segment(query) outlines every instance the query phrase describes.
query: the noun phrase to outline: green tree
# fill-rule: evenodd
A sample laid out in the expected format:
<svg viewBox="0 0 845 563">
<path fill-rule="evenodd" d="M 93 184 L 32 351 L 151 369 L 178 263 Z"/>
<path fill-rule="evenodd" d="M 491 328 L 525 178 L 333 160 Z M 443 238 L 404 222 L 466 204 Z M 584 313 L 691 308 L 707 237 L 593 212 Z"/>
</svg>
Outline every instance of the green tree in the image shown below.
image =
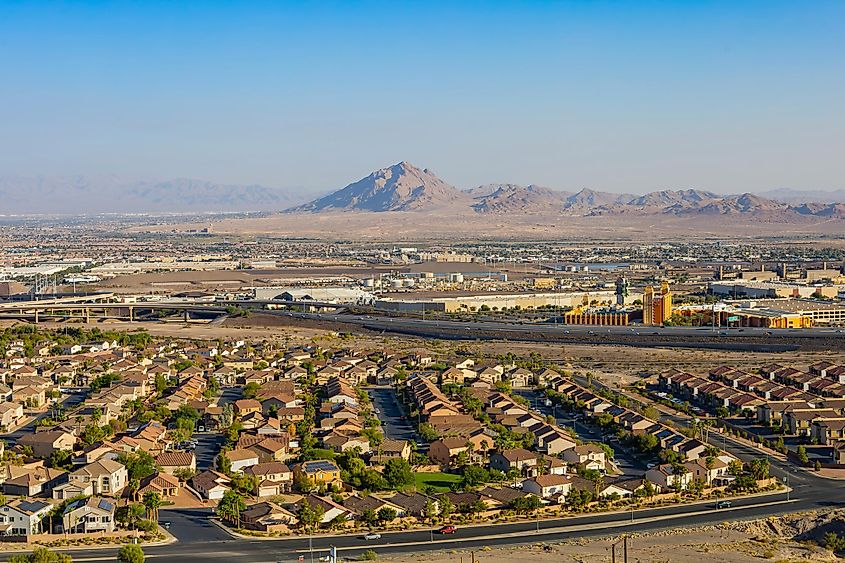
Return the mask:
<svg viewBox="0 0 845 563">
<path fill-rule="evenodd" d="M 809 458 L 806 447 L 802 445 L 799 445 L 796 452 L 800 461 L 802 465 L 809 465 Z"/>
<path fill-rule="evenodd" d="M 510 507 L 518 514 L 528 514 L 532 513 L 541 507 L 542 503 L 540 499 L 533 495 L 526 495 L 528 496 L 519 497 L 515 499 L 510 503 Z"/>
<path fill-rule="evenodd" d="M 302 503 L 297 514 L 300 526 L 307 530 L 312 531 L 318 527 L 322 521 L 325 512 L 322 506 L 316 505 L 312 506 L 307 499 L 303 499 Z"/>
<path fill-rule="evenodd" d="M 140 545 L 134 544 L 126 544 L 120 548 L 116 559 L 121 563 L 144 563 L 145 559 L 145 556 Z"/>
<path fill-rule="evenodd" d="M 770 464 L 768 459 L 764 458 L 756 458 L 750 464 L 750 471 L 755 480 L 763 480 L 769 477 Z"/>
<path fill-rule="evenodd" d="M 71 563 L 72 559 L 70 555 L 56 553 L 45 547 L 36 547 L 31 553 L 27 554 L 13 555 L 8 559 L 9 563 Z"/>
<path fill-rule="evenodd" d="M 72 465 L 72 451 L 68 450 L 55 450 L 51 453 L 50 460 L 50 464 L 52 468 L 69 469 Z"/>
<path fill-rule="evenodd" d="M 429 498 L 425 503 L 422 512 L 422 514 L 425 520 L 433 524 L 434 519 L 438 514 L 437 506 L 433 500 Z"/>
<path fill-rule="evenodd" d="M 474 465 L 466 465 L 463 470 L 463 474 L 461 484 L 464 489 L 478 486 L 488 481 L 489 479 L 489 472 L 482 467 Z"/>
<path fill-rule="evenodd" d="M 396 510 L 389 507 L 384 507 L 379 510 L 377 515 L 380 522 L 387 523 L 392 521 L 396 518 L 397 514 Z"/>
<path fill-rule="evenodd" d="M 235 491 L 230 490 L 225 492 L 218 504 L 216 511 L 219 516 L 232 524 L 238 529 L 240 526 L 240 517 L 241 513 L 245 508 L 245 503 L 243 497 Z"/>
<path fill-rule="evenodd" d="M 439 515 L 443 520 L 448 519 L 454 510 L 454 505 L 451 501 L 447 496 L 443 495 L 438 499 L 439 503 Z"/>
<path fill-rule="evenodd" d="M 427 423 L 422 423 L 419 427 L 419 434 L 422 439 L 428 442 L 432 442 L 438 439 L 439 435 L 435 429 L 431 425 Z"/>
<path fill-rule="evenodd" d="M 383 470 L 383 474 L 387 482 L 390 487 L 396 489 L 414 484 L 414 474 L 409 462 L 401 458 L 394 458 L 387 461 Z"/>
<path fill-rule="evenodd" d="M 123 453 L 118 456 L 118 461 L 126 466 L 129 478 L 132 479 L 142 480 L 155 472 L 155 460 L 152 455 L 140 449 L 137 453 Z"/>
<path fill-rule="evenodd" d="M 366 508 L 362 513 L 360 518 L 363 523 L 369 526 L 373 526 L 377 522 L 378 518 L 378 514 L 375 510 L 371 508 Z"/>
<path fill-rule="evenodd" d="M 260 385 L 255 382 L 250 382 L 243 388 L 242 397 L 248 399 L 254 399 L 257 395 L 260 389 Z"/>
</svg>

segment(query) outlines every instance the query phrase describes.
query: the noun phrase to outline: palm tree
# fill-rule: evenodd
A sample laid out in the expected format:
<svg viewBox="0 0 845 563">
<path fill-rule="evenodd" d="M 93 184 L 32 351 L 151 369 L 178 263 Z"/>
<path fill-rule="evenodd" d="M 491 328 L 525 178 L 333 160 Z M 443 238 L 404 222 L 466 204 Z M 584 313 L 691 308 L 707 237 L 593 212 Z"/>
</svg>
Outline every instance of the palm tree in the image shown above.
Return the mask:
<svg viewBox="0 0 845 563">
<path fill-rule="evenodd" d="M 143 504 L 147 511 L 148 518 L 153 519 L 158 523 L 158 512 L 162 502 L 161 495 L 153 490 L 144 494 L 143 499 Z"/>
<path fill-rule="evenodd" d="M 133 502 L 137 502 L 137 494 L 140 487 L 140 481 L 136 478 L 134 478 L 129 480 L 128 486 L 130 498 Z"/>
</svg>

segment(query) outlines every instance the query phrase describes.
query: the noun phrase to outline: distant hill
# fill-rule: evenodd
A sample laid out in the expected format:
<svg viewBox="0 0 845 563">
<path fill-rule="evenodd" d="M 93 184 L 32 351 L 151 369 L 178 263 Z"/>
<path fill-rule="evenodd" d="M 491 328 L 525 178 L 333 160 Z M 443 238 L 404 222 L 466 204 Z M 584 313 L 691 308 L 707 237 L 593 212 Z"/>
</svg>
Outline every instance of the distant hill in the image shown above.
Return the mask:
<svg viewBox="0 0 845 563">
<path fill-rule="evenodd" d="M 492 213 L 547 213 L 551 210 L 560 210 L 566 199 L 572 193 L 556 191 L 549 188 L 534 185 L 522 186 L 511 184 L 499 184 L 478 187 L 465 192 L 471 194 L 477 194 L 472 205 L 474 211 Z"/>
<path fill-rule="evenodd" d="M 471 202 L 470 196 L 440 179 L 427 169 L 420 169 L 405 161 L 376 171 L 364 178 L 330 194 L 290 210 L 294 212 L 351 211 L 370 211 L 375 212 L 398 211 L 425 211 L 452 206 L 468 207 Z"/>
<path fill-rule="evenodd" d="M 632 199 L 626 203 L 626 205 L 643 208 L 665 208 L 678 205 L 686 207 L 696 207 L 705 201 L 718 199 L 720 196 L 712 192 L 693 189 L 687 189 L 685 190 L 664 190 L 652 192 L 646 194 Z"/>
<path fill-rule="evenodd" d="M 596 191 L 589 189 L 582 189 L 582 190 L 566 198 L 563 205 L 563 211 L 569 214 L 576 214 L 587 215 L 592 211 L 598 208 L 621 205 L 625 204 L 636 196 L 628 194 L 618 194 Z"/>
<path fill-rule="evenodd" d="M 786 188 L 776 189 L 758 193 L 757 195 L 785 203 L 794 204 L 801 204 L 806 202 L 825 203 L 845 203 L 845 189 L 841 189 L 832 191 L 816 190 L 797 190 Z"/>
<path fill-rule="evenodd" d="M 749 193 L 745 194 L 715 198 L 709 201 L 702 201 L 698 206 L 682 208 L 674 207 L 671 211 L 675 213 L 682 214 L 724 215 L 737 214 L 754 214 L 759 215 L 763 214 L 792 213 L 788 205 Z"/>
<path fill-rule="evenodd" d="M 291 191 L 256 185 L 232 185 L 185 178 L 165 180 L 130 180 L 112 176 L 69 176 L 65 177 L 0 177 L 0 212 L 7 214 L 74 214 L 176 212 L 232 212 L 281 210 L 301 202 L 305 199 Z"/>
</svg>

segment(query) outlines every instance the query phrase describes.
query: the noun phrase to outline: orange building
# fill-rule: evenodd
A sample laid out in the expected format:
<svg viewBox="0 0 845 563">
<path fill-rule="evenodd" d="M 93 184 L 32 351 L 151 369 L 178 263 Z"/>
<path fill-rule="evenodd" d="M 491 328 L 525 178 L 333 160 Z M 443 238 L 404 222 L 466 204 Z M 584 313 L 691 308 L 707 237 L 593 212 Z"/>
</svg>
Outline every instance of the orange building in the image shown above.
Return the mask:
<svg viewBox="0 0 845 563">
<path fill-rule="evenodd" d="M 659 294 L 655 294 L 654 287 L 650 285 L 645 287 L 643 301 L 643 323 L 646 325 L 659 326 L 664 324 L 672 316 L 672 294 L 669 288 L 668 282 L 663 281 L 661 285 Z"/>
</svg>

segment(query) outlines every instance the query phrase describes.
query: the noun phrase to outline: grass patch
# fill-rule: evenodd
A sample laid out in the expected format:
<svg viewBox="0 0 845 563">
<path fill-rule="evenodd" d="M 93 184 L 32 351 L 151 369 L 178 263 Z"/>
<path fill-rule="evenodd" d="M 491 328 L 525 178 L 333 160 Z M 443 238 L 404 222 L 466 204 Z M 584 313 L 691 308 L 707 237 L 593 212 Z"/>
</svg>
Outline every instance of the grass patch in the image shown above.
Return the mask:
<svg viewBox="0 0 845 563">
<path fill-rule="evenodd" d="M 432 487 L 439 492 L 448 492 L 452 483 L 460 482 L 462 476 L 454 474 L 437 472 L 431 473 L 415 473 L 415 485 L 418 490 L 426 486 Z"/>
</svg>

